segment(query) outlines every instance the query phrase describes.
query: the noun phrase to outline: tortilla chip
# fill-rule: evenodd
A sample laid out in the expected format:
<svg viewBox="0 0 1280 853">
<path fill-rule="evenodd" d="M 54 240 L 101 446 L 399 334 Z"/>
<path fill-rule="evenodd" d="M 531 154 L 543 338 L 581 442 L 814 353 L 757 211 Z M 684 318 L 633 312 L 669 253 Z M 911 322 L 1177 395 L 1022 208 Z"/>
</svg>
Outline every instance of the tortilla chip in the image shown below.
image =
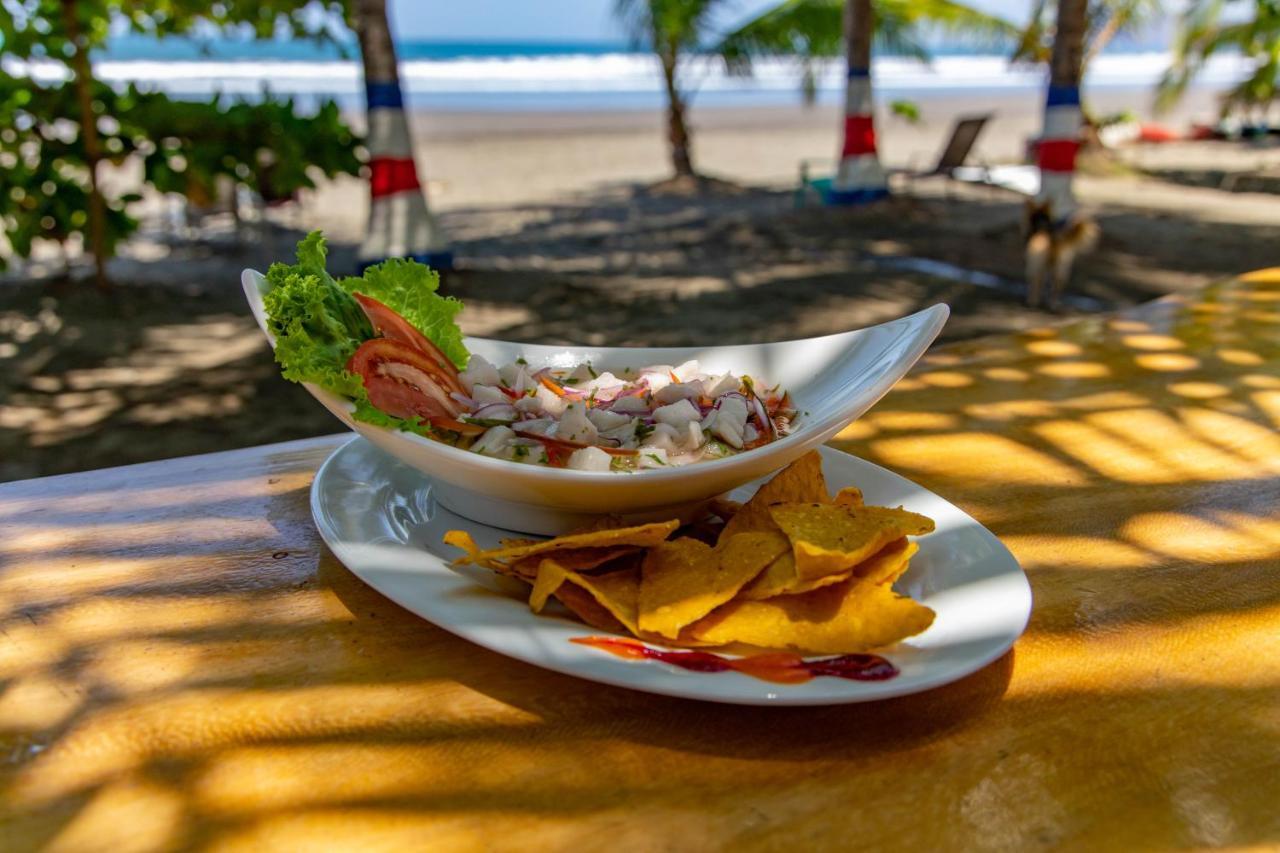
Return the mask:
<svg viewBox="0 0 1280 853">
<path fill-rule="evenodd" d="M 715 549 L 695 539 L 675 539 L 650 549 L 643 563 L 640 592 L 638 624 L 641 630 L 670 638 L 677 637 L 681 628 L 698 620 L 731 598 L 789 545 L 785 537 L 776 532 L 751 532 L 723 539 Z"/>
<path fill-rule="evenodd" d="M 587 591 L 574 583 L 562 583 L 554 594 L 556 598 L 579 619 L 590 627 L 615 633 L 626 633 L 627 629 L 608 609 L 603 606 Z"/>
<path fill-rule="evenodd" d="M 713 498 L 708 507 L 708 511 L 726 522 L 732 518 L 742 507 L 742 503 L 722 497 Z"/>
<path fill-rule="evenodd" d="M 792 542 L 798 579 L 806 580 L 846 572 L 904 535 L 917 535 L 933 530 L 933 522 L 926 517 L 900 509 L 838 506 L 831 504 L 810 503 L 806 504 L 782 504 L 770 508 L 771 516 Z"/>
<path fill-rule="evenodd" d="M 622 626 L 633 634 L 638 634 L 637 616 L 640 587 L 640 568 L 635 566 L 599 575 L 585 575 L 563 568 L 552 558 L 547 558 L 540 564 L 537 577 L 529 601 L 530 607 L 535 613 L 541 612 L 550 596 L 558 594 L 564 584 L 573 584 L 586 592 Z M 572 599 L 572 593 L 567 593 L 565 597 Z"/>
<path fill-rule="evenodd" d="M 717 645 L 740 643 L 763 648 L 786 649 L 815 654 L 849 654 L 889 645 L 924 631 L 934 620 L 934 612 L 908 598 L 896 595 L 890 587 L 851 577 L 839 583 L 803 594 L 782 596 L 765 601 L 730 601 L 684 631 L 691 639 Z"/>
<path fill-rule="evenodd" d="M 859 488 L 852 486 L 848 486 L 843 488 L 837 493 L 832 502 L 837 506 L 860 507 L 865 505 L 863 494 Z"/>
<path fill-rule="evenodd" d="M 621 546 L 650 547 L 666 540 L 679 526 L 678 519 L 630 527 L 601 529 L 582 533 L 571 534 L 520 546 L 500 548 L 487 551 L 468 550 L 466 555 L 455 560 L 460 563 L 475 562 L 483 564 L 494 561 L 504 561 L 511 562 L 538 554 L 553 554 L 565 549 L 603 548 Z M 445 541 L 458 547 L 466 548 L 462 537 L 469 541 L 470 537 L 463 533 L 461 537 L 454 537 L 451 530 Z"/>
<path fill-rule="evenodd" d="M 738 510 L 728 522 L 721 537 L 726 537 L 751 531 L 778 529 L 769 514 L 769 507 L 774 504 L 788 502 L 825 502 L 830 500 L 822 470 L 821 456 L 815 451 L 811 451 L 793 462 L 758 489 L 751 499 Z"/>
<path fill-rule="evenodd" d="M 855 567 L 852 571 L 852 575 L 877 585 L 892 585 L 908 568 L 910 560 L 919 549 L 917 544 L 909 541 L 904 537 L 887 546 L 874 556 Z"/>
<path fill-rule="evenodd" d="M 850 572 L 838 573 L 806 580 L 800 579 L 796 573 L 796 565 L 793 551 L 789 550 L 779 556 L 740 592 L 738 597 L 745 600 L 764 600 L 780 595 L 799 594 L 844 580 L 850 576 Z"/>
<path fill-rule="evenodd" d="M 618 546 L 609 548 L 588 548 L 562 549 L 554 552 L 554 559 L 563 568 L 574 571 L 588 571 L 605 566 L 616 559 L 632 554 L 639 553 L 641 549 L 634 546 Z M 513 561 L 509 568 L 518 576 L 531 581 L 536 578 L 540 562 L 547 558 L 543 553 Z"/>
</svg>

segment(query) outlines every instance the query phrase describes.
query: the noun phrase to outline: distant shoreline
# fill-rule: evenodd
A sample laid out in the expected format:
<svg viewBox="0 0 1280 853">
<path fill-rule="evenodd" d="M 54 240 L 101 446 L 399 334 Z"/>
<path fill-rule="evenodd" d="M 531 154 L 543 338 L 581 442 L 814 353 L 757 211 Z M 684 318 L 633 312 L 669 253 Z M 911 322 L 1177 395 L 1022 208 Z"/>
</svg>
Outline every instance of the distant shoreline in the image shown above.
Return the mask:
<svg viewBox="0 0 1280 853">
<path fill-rule="evenodd" d="M 610 110 L 651 110 L 662 105 L 664 97 L 654 59 L 642 53 L 606 53 L 500 56 L 438 60 L 409 60 L 401 63 L 403 88 L 411 108 L 463 112 L 564 112 Z M 333 97 L 346 109 L 363 107 L 361 71 L 357 62 L 337 59 L 321 61 L 271 58 L 226 60 L 102 59 L 95 64 L 95 74 L 103 81 L 120 86 L 131 84 L 183 98 L 207 98 L 216 94 L 253 100 L 268 88 L 274 94 L 299 98 L 304 104 Z M 1011 66 L 1004 55 L 939 56 L 929 65 L 898 57 L 881 57 L 873 65 L 880 100 L 991 96 L 1000 98 L 1039 93 L 1045 84 L 1042 67 Z M 718 60 L 703 57 L 691 61 L 687 69 L 697 104 L 703 108 L 789 106 L 799 101 L 799 71 L 794 59 L 775 59 L 758 62 L 750 79 L 727 75 Z M 1105 54 L 1094 62 L 1085 83 L 1086 92 L 1150 91 L 1169 64 L 1166 53 Z M 1247 65 L 1240 57 L 1216 56 L 1198 78 L 1195 88 L 1209 91 L 1227 88 L 1243 76 Z M 844 74 L 840 63 L 832 60 L 819 67 L 818 104 L 838 104 L 842 96 Z M 48 82 L 65 73 L 59 65 L 36 63 L 26 68 L 35 79 Z"/>
</svg>

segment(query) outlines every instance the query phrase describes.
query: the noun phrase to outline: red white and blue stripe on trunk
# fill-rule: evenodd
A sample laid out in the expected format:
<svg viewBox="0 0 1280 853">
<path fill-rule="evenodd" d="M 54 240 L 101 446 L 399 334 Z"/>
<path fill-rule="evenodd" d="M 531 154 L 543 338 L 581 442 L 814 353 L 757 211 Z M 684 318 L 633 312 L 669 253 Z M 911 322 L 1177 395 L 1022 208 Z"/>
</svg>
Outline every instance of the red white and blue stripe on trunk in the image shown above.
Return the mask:
<svg viewBox="0 0 1280 853">
<path fill-rule="evenodd" d="M 1051 86 L 1047 93 L 1043 130 L 1038 150 L 1038 164 L 1041 174 L 1040 190 L 1038 200 L 1049 205 L 1051 216 L 1057 221 L 1063 221 L 1071 215 L 1075 206 L 1072 184 L 1076 158 L 1080 145 L 1080 130 L 1082 122 L 1079 89 L 1075 86 Z"/>
<path fill-rule="evenodd" d="M 451 268 L 453 259 L 439 227 L 430 213 L 416 169 L 401 89 L 397 81 L 368 81 L 366 85 L 368 128 L 367 146 L 370 153 L 370 210 L 366 235 L 358 254 L 361 269 L 389 258 L 412 258 L 438 270 Z"/>
<path fill-rule="evenodd" d="M 839 164 L 832 188 L 826 196 L 827 203 L 839 205 L 860 204 L 884 198 L 888 195 L 887 179 L 877 154 L 871 79 L 869 69 L 851 66 L 848 71 L 847 80 L 844 137 Z"/>
</svg>

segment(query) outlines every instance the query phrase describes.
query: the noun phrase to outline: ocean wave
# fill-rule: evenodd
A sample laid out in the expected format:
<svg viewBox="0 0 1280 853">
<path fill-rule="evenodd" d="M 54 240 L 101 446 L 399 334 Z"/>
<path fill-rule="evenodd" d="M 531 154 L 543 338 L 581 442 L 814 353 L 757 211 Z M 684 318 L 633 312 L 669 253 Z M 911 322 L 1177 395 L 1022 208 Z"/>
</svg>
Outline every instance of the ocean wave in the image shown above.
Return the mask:
<svg viewBox="0 0 1280 853">
<path fill-rule="evenodd" d="M 661 81 L 655 59 L 647 54 L 614 53 L 595 55 L 522 56 L 441 60 L 412 60 L 401 63 L 402 83 L 411 102 L 429 101 L 434 97 L 510 95 L 662 95 Z M 98 78 L 113 84 L 134 84 L 180 97 L 257 96 L 265 89 L 283 95 L 328 96 L 348 102 L 362 97 L 362 78 L 359 64 L 351 60 L 291 61 L 253 59 L 201 61 L 159 61 L 138 59 L 101 61 L 94 66 Z M 1046 72 L 1040 67 L 1011 66 L 1005 56 L 941 56 L 929 64 L 898 57 L 877 58 L 872 69 L 880 92 L 908 94 L 965 90 L 1029 90 L 1044 86 Z M 800 65 L 792 59 L 771 59 L 757 62 L 751 77 L 731 76 L 716 58 L 696 57 L 687 62 L 683 77 L 699 94 L 766 95 L 798 90 Z M 1091 64 L 1087 87 L 1147 87 L 1155 84 L 1171 59 L 1166 53 L 1106 54 Z M 1240 79 L 1253 68 L 1247 59 L 1236 56 L 1215 56 L 1197 80 L 1199 86 L 1222 87 Z M 817 65 L 819 92 L 839 92 L 844 82 L 843 64 L 832 60 Z M 9 63 L 7 69 L 45 82 L 60 78 L 62 66 L 49 63 Z"/>
</svg>

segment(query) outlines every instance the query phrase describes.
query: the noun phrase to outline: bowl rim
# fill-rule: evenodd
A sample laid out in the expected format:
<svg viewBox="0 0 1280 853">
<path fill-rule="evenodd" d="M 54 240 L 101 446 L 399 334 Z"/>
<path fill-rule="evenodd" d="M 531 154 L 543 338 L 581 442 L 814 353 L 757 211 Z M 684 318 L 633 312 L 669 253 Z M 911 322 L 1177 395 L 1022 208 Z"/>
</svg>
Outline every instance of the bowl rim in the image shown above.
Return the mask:
<svg viewBox="0 0 1280 853">
<path fill-rule="evenodd" d="M 550 481 L 592 483 L 644 480 L 655 485 L 694 477 L 698 471 L 728 476 L 739 469 L 795 448 L 803 449 L 823 442 L 861 415 L 849 418 L 836 412 L 823 419 L 805 423 L 799 430 L 759 448 L 712 460 L 704 460 L 686 465 L 628 471 L 588 471 L 517 462 L 472 452 L 418 434 L 357 421 L 352 416 L 355 403 L 310 383 L 301 384 L 327 408 L 343 411 L 349 429 L 361 435 L 366 430 L 384 433 L 393 440 L 405 441 L 453 466 L 472 466 L 489 472 Z M 759 343 L 725 344 L 720 347 L 759 347 L 795 343 L 813 343 L 849 336 L 869 329 L 910 320 L 918 320 L 924 325 L 924 333 L 916 337 L 903 361 L 909 371 L 939 335 L 950 314 L 947 303 L 937 303 L 916 312 L 873 325 L 820 336 Z M 606 347 L 586 345 L 547 345 L 468 336 L 466 340 L 481 341 L 517 346 L 536 346 L 566 349 L 618 350 L 695 349 L 700 347 Z M 875 405 L 902 377 L 880 377 L 870 388 L 872 396 L 863 413 Z M 257 270 L 245 269 L 241 278 L 257 319 L 257 309 L 248 293 L 252 275 L 264 278 Z M 267 329 L 263 330 L 274 351 L 275 342 Z"/>
</svg>

